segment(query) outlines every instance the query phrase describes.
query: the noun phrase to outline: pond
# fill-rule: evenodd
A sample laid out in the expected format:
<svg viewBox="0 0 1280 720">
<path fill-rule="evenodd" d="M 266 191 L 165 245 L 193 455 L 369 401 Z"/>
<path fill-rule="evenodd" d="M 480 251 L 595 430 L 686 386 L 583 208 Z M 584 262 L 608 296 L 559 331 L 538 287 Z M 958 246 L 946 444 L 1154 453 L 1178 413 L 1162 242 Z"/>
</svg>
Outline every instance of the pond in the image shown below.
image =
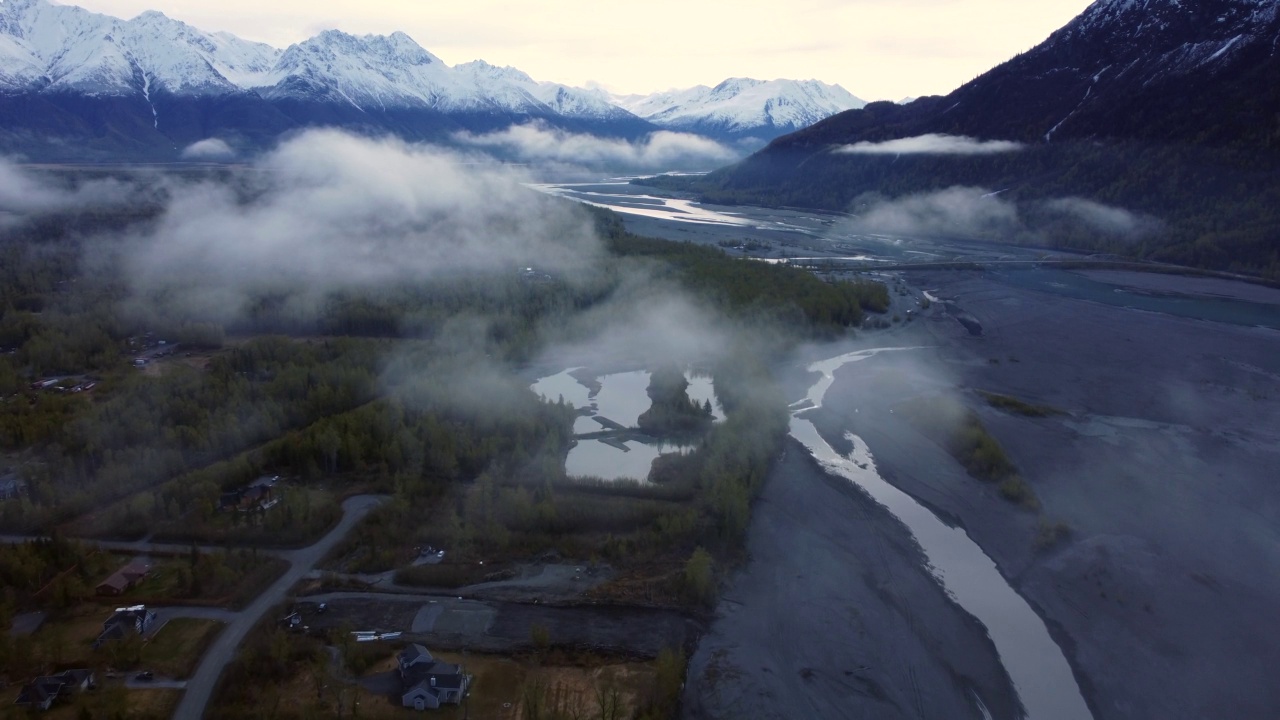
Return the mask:
<svg viewBox="0 0 1280 720">
<path fill-rule="evenodd" d="M 572 477 L 597 477 L 607 480 L 633 479 L 646 480 L 655 459 L 664 454 L 689 451 L 691 447 L 657 441 L 626 430 L 635 430 L 639 417 L 652 405 L 647 393 L 651 374 L 647 371 L 630 371 L 594 376 L 579 366 L 537 380 L 530 388 L 546 400 L 554 402 L 561 399 L 583 413 L 575 421 L 573 432 L 578 436 L 613 431 L 616 436 L 603 438 L 579 438 L 566 459 L 566 473 Z M 688 390 L 689 397 L 699 403 L 711 401 L 714 419 L 724 420 L 724 413 L 715 392 L 712 377 L 688 370 L 686 377 L 690 383 Z"/>
</svg>

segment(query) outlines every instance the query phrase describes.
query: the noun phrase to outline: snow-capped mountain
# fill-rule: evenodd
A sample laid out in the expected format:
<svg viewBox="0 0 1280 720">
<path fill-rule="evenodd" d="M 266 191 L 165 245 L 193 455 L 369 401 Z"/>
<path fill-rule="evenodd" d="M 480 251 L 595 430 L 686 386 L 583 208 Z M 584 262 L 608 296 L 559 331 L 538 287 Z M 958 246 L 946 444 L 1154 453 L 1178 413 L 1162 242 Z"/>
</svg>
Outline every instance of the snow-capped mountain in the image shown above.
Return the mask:
<svg viewBox="0 0 1280 720">
<path fill-rule="evenodd" d="M 208 34 L 151 10 L 127 22 L 72 6 L 55 5 L 39 0 L 8 0 L 0 9 L 0 61 L 6 69 L 0 90 L 11 92 L 36 90 L 44 93 L 71 92 L 88 95 L 127 96 L 136 93 L 140 83 L 147 88 L 194 95 L 235 93 L 244 91 L 233 79 L 245 81 L 270 67 L 279 53 L 265 45 L 247 42 L 226 34 Z"/>
<path fill-rule="evenodd" d="M 513 68 L 497 68 L 481 61 L 451 67 L 403 34 L 357 36 L 332 29 L 282 50 L 224 33 L 208 33 L 153 11 L 125 20 L 43 0 L 7 0 L 0 5 L 0 150 L 39 157 L 84 156 L 95 151 L 101 156 L 170 156 L 191 142 L 216 135 L 247 149 L 269 143 L 282 132 L 311 125 L 338 125 L 369 132 L 391 132 L 410 139 L 445 139 L 458 130 L 485 131 L 534 120 L 567 129 L 633 137 L 658 129 L 595 93 L 536 80 Z"/>
<path fill-rule="evenodd" d="M 463 93 L 448 66 L 401 32 L 387 36 L 355 36 L 336 30 L 326 30 L 317 36 L 286 48 L 269 72 L 257 79 L 257 91 L 268 100 L 285 98 L 350 105 L 360 111 L 406 108 L 427 108 L 453 100 Z"/>
<path fill-rule="evenodd" d="M 451 67 L 403 33 L 358 36 L 331 29 L 282 50 L 224 33 L 209 33 L 151 10 L 126 20 L 44 0 L 1 0 L 0 5 L 0 151 L 54 159 L 84 159 L 95 151 L 101 157 L 170 157 L 195 140 L 217 137 L 247 151 L 269 144 L 283 132 L 314 125 L 340 126 L 371 133 L 392 133 L 411 140 L 447 141 L 460 131 L 485 132 L 532 121 L 567 130 L 633 138 L 667 127 L 723 139 L 768 139 L 863 103 L 839 87 L 812 81 L 730 79 L 719 85 L 630 99 L 624 104 L 602 92 L 537 81 L 518 69 L 475 61 Z"/>
<path fill-rule="evenodd" d="M 618 105 L 661 127 L 729 139 L 755 138 L 765 140 L 794 131 L 846 110 L 863 107 L 866 103 L 838 85 L 830 85 L 814 80 L 799 81 L 783 79 L 764 81 L 747 78 L 730 78 L 713 87 L 702 86 L 647 95 L 618 96 L 614 98 Z"/>
</svg>

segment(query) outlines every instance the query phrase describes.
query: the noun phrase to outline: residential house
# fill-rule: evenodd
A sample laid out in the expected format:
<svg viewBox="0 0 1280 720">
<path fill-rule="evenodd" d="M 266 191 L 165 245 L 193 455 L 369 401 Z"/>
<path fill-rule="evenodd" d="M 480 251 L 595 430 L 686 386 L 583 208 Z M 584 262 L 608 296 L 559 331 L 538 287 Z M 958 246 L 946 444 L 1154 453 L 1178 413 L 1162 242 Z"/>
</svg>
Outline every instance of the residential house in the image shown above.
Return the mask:
<svg viewBox="0 0 1280 720">
<path fill-rule="evenodd" d="M 74 669 L 65 671 L 57 675 L 39 677 L 30 683 L 23 686 L 15 702 L 16 705 L 43 710 L 48 710 L 58 698 L 88 689 L 94 686 L 94 673 L 87 669 Z"/>
<path fill-rule="evenodd" d="M 92 646 L 96 649 L 108 640 L 121 639 L 131 633 L 144 634 L 151 628 L 156 619 L 156 612 L 147 609 L 142 605 L 129 607 L 117 608 L 111 617 L 104 622 L 104 630 Z"/>
<path fill-rule="evenodd" d="M 421 710 L 438 708 L 445 704 L 459 704 L 466 694 L 471 679 L 464 671 L 461 665 L 437 661 L 426 648 L 418 644 L 411 644 L 396 656 L 402 684 L 401 698 L 403 706 Z"/>
<path fill-rule="evenodd" d="M 220 500 L 220 509 L 227 511 L 239 511 L 244 512 L 256 510 L 266 510 L 277 504 L 280 498 L 276 497 L 275 488 L 280 476 L 264 476 L 242 488 L 222 493 Z"/>
<path fill-rule="evenodd" d="M 136 585 L 140 581 L 151 571 L 151 565 L 141 560 L 135 560 L 114 573 L 96 586 L 96 593 L 102 595 L 119 595 Z"/>
</svg>

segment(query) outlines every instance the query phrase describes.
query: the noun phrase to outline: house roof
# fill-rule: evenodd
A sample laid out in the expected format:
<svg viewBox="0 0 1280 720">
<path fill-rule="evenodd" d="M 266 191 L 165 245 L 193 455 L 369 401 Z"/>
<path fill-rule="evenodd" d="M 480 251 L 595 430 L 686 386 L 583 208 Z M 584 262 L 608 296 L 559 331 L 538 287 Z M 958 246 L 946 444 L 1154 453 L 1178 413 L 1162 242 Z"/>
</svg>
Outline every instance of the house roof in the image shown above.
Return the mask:
<svg viewBox="0 0 1280 720">
<path fill-rule="evenodd" d="M 436 695 L 436 688 L 431 686 L 428 679 L 424 679 L 406 688 L 402 694 L 402 698 L 420 694 L 432 695 Z"/>
<path fill-rule="evenodd" d="M 134 560 L 117 572 L 128 578 L 135 579 L 140 578 L 148 574 L 151 569 L 151 564 L 142 560 Z"/>
<path fill-rule="evenodd" d="M 92 681 L 94 674 L 92 670 L 84 668 L 68 669 L 57 676 L 62 679 L 66 684 L 73 685 L 80 685 L 87 681 Z"/>
<path fill-rule="evenodd" d="M 122 592 L 130 587 L 131 581 L 124 574 L 118 571 L 97 585 L 95 589 L 110 589 L 118 592 Z"/>
<path fill-rule="evenodd" d="M 48 686 L 43 685 L 38 682 L 34 682 L 23 686 L 15 702 L 18 705 L 41 705 L 56 697 L 61 688 L 61 684 L 53 692 L 49 692 Z"/>
<path fill-rule="evenodd" d="M 135 560 L 118 570 L 96 586 L 99 589 L 106 588 L 121 592 L 127 589 L 135 582 L 149 573 L 151 568 L 150 564 L 141 560 Z"/>
<path fill-rule="evenodd" d="M 146 609 L 144 605 L 125 608 L 117 608 L 105 624 L 115 624 L 123 622 L 128 623 L 135 623 L 140 619 L 144 621 L 154 613 Z"/>
<path fill-rule="evenodd" d="M 42 676 L 23 686 L 14 704 L 21 705 L 43 705 L 56 698 L 66 685 L 79 685 L 92 676 L 92 672 L 86 669 L 72 669 L 55 676 Z"/>
<path fill-rule="evenodd" d="M 430 652 L 422 645 L 415 643 L 410 645 L 400 652 L 397 656 L 399 662 L 402 666 L 415 665 L 419 663 L 427 663 L 434 662 L 434 659 Z"/>
<path fill-rule="evenodd" d="M 436 678 L 436 689 L 461 690 L 464 683 L 464 676 L 458 673 L 444 674 L 431 673 L 424 681 L 429 683 L 430 677 Z"/>
</svg>

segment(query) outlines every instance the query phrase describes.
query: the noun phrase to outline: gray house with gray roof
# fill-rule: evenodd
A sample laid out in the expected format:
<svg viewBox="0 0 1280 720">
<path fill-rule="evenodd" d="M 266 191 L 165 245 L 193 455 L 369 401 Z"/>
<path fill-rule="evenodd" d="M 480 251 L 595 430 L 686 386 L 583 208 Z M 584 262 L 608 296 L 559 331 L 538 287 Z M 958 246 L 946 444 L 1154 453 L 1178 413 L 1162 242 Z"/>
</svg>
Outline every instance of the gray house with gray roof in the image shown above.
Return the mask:
<svg viewBox="0 0 1280 720">
<path fill-rule="evenodd" d="M 402 683 L 401 701 L 403 706 L 419 710 L 436 709 L 445 704 L 459 704 L 467 692 L 471 679 L 460 665 L 437 661 L 423 645 L 411 644 L 397 655 L 398 668 Z"/>
</svg>

